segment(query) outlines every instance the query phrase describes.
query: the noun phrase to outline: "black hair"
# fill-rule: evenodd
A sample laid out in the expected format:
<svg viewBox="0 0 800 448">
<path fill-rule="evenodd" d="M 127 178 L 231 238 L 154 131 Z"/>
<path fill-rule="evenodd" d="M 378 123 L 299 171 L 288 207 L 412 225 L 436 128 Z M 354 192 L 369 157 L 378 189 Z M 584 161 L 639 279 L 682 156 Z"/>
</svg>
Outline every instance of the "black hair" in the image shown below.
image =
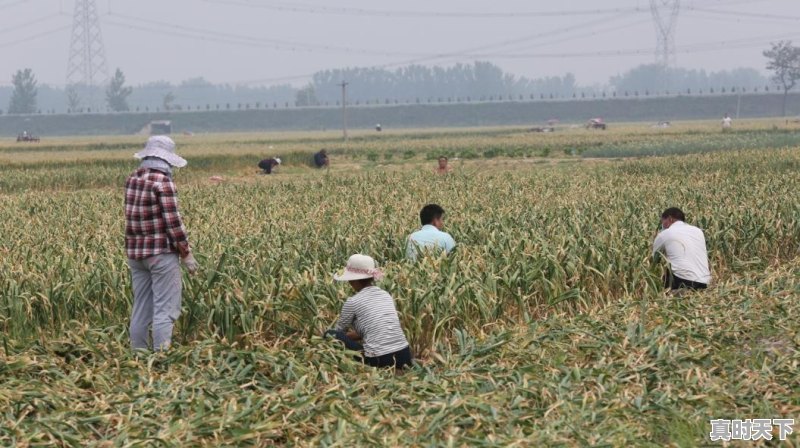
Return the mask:
<svg viewBox="0 0 800 448">
<path fill-rule="evenodd" d="M 363 284 L 365 288 L 366 287 L 372 286 L 376 283 L 374 278 L 366 278 L 364 279 L 354 280 L 351 282 L 355 282 L 361 284 Z"/>
<path fill-rule="evenodd" d="M 661 218 L 664 219 L 671 217 L 679 221 L 685 221 L 685 217 L 684 213 L 680 208 L 672 207 L 667 209 L 662 213 Z"/>
<path fill-rule="evenodd" d="M 440 206 L 436 204 L 429 204 L 424 206 L 420 212 L 420 219 L 422 226 L 427 225 L 432 223 L 436 219 L 441 217 L 445 214 L 445 210 Z"/>
</svg>

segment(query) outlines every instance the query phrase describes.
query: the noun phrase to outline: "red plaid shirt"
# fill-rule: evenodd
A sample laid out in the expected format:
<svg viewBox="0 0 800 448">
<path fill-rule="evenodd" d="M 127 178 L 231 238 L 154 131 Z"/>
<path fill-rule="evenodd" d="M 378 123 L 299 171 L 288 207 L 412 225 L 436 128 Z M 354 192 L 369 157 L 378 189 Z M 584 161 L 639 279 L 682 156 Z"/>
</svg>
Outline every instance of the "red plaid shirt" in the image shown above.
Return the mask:
<svg viewBox="0 0 800 448">
<path fill-rule="evenodd" d="M 160 254 L 177 252 L 183 257 L 190 252 L 187 234 L 178 209 L 177 189 L 171 178 L 167 174 L 152 169 L 140 168 L 128 177 L 125 187 L 126 249 L 128 258 L 138 260 Z"/>
</svg>

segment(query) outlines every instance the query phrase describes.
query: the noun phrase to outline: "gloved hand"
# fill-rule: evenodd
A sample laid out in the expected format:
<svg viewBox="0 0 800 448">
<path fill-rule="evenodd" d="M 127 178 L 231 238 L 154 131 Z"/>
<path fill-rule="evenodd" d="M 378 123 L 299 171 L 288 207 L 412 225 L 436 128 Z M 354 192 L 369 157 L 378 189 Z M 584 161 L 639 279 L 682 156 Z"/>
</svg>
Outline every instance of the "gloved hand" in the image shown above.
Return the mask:
<svg viewBox="0 0 800 448">
<path fill-rule="evenodd" d="M 190 252 L 188 255 L 182 258 L 182 262 L 185 267 L 190 274 L 194 274 L 198 271 L 199 267 L 198 263 L 194 257 Z"/>
</svg>

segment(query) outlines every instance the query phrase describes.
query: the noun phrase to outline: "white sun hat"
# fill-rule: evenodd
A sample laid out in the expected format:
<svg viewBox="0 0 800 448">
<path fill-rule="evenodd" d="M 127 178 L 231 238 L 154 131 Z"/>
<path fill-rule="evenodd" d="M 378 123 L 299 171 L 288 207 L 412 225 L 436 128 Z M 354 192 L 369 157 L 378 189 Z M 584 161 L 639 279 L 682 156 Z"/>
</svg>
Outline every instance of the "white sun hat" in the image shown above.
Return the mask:
<svg viewBox="0 0 800 448">
<path fill-rule="evenodd" d="M 187 165 L 187 161 L 175 153 L 176 144 L 170 137 L 164 136 L 151 136 L 148 140 L 144 149 L 133 156 L 138 159 L 143 159 L 147 157 L 155 157 L 165 161 L 174 167 L 180 168 Z"/>
<path fill-rule="evenodd" d="M 382 272 L 377 267 L 373 258 L 366 255 L 356 254 L 350 257 L 342 275 L 334 275 L 334 279 L 337 281 L 349 281 L 367 279 L 372 278 L 379 281 L 383 276 Z"/>
<path fill-rule="evenodd" d="M 282 163 L 280 158 L 275 158 L 275 160 L 278 164 L 279 166 Z"/>
</svg>

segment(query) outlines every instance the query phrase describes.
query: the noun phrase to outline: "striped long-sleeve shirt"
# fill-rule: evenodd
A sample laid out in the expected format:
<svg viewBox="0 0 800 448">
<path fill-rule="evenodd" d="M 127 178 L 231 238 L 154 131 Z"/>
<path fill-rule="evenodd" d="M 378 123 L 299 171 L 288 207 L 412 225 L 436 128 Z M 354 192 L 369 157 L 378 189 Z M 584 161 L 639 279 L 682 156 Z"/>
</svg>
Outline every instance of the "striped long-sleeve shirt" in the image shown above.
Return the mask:
<svg viewBox="0 0 800 448">
<path fill-rule="evenodd" d="M 190 252 L 188 239 L 178 207 L 177 189 L 169 175 L 153 169 L 140 168 L 127 179 L 125 187 L 126 249 L 128 259 L 144 259 L 158 254 L 178 252 L 182 257 Z"/>
<path fill-rule="evenodd" d="M 393 299 L 387 292 L 375 286 L 371 286 L 363 289 L 347 300 L 343 306 L 336 329 L 342 331 L 352 327 L 363 339 L 364 353 L 365 357 L 377 357 L 396 352 L 410 346 L 402 330 Z"/>
</svg>

